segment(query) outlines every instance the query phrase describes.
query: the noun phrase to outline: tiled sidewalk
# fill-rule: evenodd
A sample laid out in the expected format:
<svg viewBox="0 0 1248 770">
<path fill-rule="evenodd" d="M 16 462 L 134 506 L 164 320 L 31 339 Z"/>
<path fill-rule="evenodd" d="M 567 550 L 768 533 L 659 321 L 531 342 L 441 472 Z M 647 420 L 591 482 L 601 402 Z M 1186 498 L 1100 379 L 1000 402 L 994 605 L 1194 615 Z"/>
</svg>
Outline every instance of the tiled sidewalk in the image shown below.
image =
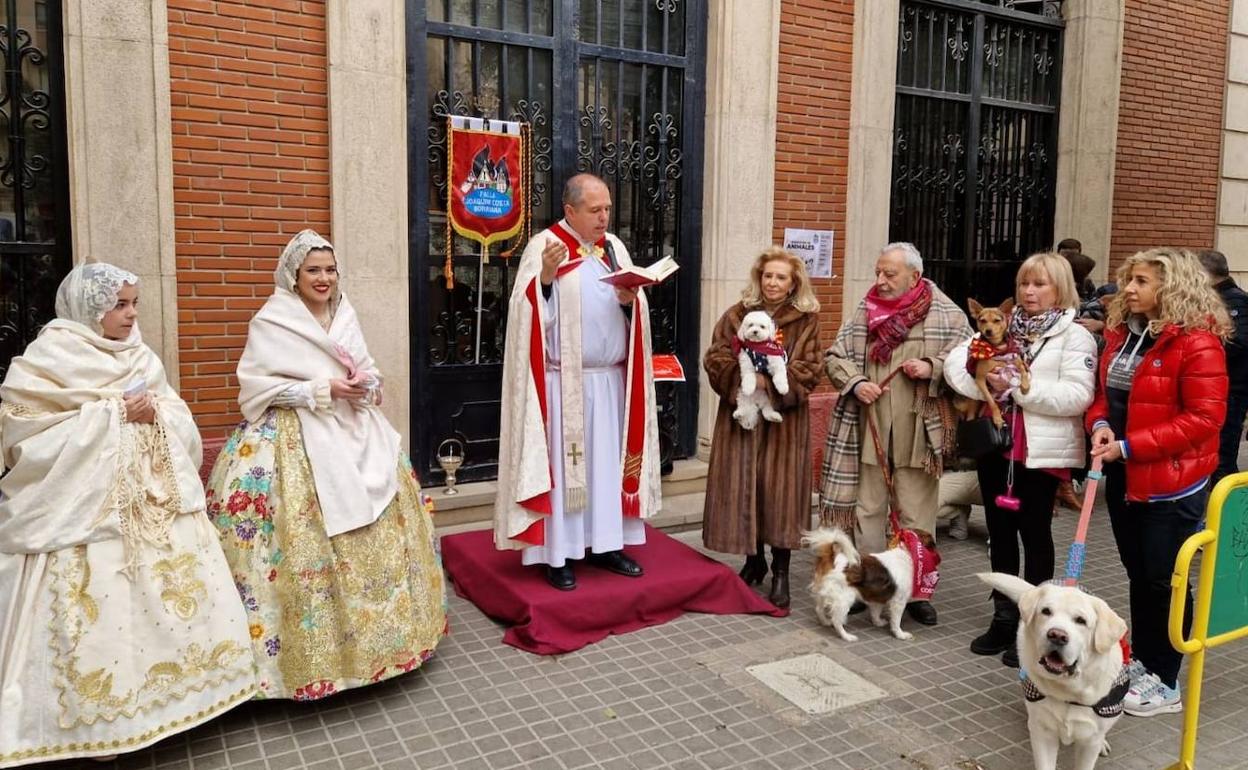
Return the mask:
<svg viewBox="0 0 1248 770">
<path fill-rule="evenodd" d="M 315 704 L 249 703 L 216 721 L 115 763 L 120 768 L 277 770 L 300 767 L 328 770 L 364 768 L 696 768 L 860 768 L 1002 770 L 1031 767 L 1023 703 L 1014 670 L 968 652 L 968 641 L 985 626 L 990 610 L 987 591 L 972 575 L 987 568 L 982 519 L 975 517 L 969 542 L 943 541 L 942 583 L 936 599 L 941 623 L 934 629 L 905 625 L 917 634 L 912 642 L 897 642 L 859 615 L 850 621 L 861 640 L 846 645 L 817 625 L 804 588 L 812 561 L 804 554 L 794 555 L 794 607 L 790 618 L 688 615 L 665 625 L 608 640 L 559 658 L 538 657 L 501 645 L 502 629 L 458 597 L 451 598 L 452 633 L 423 671 Z M 890 693 L 885 698 L 818 717 L 808 717 L 745 673 L 744 667 L 808 652 L 821 652 Z M 1209 657 L 1201 735 L 1201 770 L 1248 767 L 1248 645 L 1224 647 Z M 1181 714 L 1144 719 L 1124 717 L 1109 736 L 1115 752 L 1099 768 L 1162 768 L 1176 759 Z M 1085 586 L 1126 615 L 1126 586 L 1102 507 L 1092 525 Z M 1060 558 L 1073 534 L 1076 515 L 1064 511 L 1054 525 Z M 684 541 L 700 546 L 699 533 L 685 533 Z"/>
</svg>

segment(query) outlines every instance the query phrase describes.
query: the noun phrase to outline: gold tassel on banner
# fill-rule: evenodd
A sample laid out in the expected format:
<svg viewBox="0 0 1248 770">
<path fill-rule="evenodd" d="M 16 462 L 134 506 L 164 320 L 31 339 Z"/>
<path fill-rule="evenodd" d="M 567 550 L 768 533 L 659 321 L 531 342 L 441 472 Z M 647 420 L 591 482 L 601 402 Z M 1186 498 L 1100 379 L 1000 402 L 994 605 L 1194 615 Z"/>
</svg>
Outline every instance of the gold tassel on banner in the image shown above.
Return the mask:
<svg viewBox="0 0 1248 770">
<path fill-rule="evenodd" d="M 520 124 L 521 190 L 522 199 L 520 203 L 522 208 L 522 229 L 517 238 L 513 239 L 511 248 L 499 253 L 504 260 L 510 258 L 518 248 L 523 248 L 531 236 L 532 223 L 531 218 L 531 203 L 532 199 L 531 188 L 533 177 L 531 147 L 531 126 L 528 122 Z"/>
<path fill-rule="evenodd" d="M 446 204 L 445 208 L 446 216 L 446 240 L 444 272 L 447 291 L 454 289 L 453 256 L 453 246 L 451 216 L 452 194 L 452 180 L 453 158 L 452 119 L 448 116 L 446 120 L 447 152 L 447 170 L 446 174 L 447 184 Z"/>
</svg>

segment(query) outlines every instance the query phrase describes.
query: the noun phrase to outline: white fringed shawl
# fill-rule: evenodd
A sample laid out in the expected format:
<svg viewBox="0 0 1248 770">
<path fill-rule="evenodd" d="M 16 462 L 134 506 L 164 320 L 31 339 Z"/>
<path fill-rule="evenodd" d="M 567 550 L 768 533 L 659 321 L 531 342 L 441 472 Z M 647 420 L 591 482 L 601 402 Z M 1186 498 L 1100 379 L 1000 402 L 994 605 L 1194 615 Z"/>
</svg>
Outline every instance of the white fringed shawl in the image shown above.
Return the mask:
<svg viewBox="0 0 1248 770">
<path fill-rule="evenodd" d="M 327 533 L 330 537 L 374 523 L 396 494 L 400 437 L 376 406 L 336 399 L 327 410 L 297 409 L 306 453 L 310 463 Z M 341 295 L 328 333 L 319 325 L 297 295 L 279 286 L 250 323 L 246 346 L 237 371 L 240 384 L 239 402 L 246 420 L 256 422 L 279 395 L 293 384 L 348 377 L 348 369 L 339 356 L 338 345 L 351 355 L 359 373 L 381 377 L 365 343 L 356 313 L 345 295 Z"/>
<path fill-rule="evenodd" d="M 204 495 L 198 472 L 202 456 L 200 436 L 186 404 L 169 385 L 159 357 L 141 341 L 137 328 L 126 341 L 108 340 L 80 322 L 56 318 L 11 364 L 0 391 L 0 470 L 10 469 L 0 482 L 0 553 L 43 553 L 124 535 L 131 548 L 133 535 L 160 538 L 160 531 L 122 533 L 122 527 L 163 529 L 171 516 L 204 509 Z M 140 378 L 156 400 L 157 426 L 124 426 L 123 390 Z M 155 452 L 157 456 L 138 459 L 166 478 L 153 480 L 157 487 L 140 488 L 133 465 L 136 453 Z M 141 438 L 154 446 L 129 446 Z M 120 508 L 131 511 L 120 516 L 108 515 Z"/>
</svg>

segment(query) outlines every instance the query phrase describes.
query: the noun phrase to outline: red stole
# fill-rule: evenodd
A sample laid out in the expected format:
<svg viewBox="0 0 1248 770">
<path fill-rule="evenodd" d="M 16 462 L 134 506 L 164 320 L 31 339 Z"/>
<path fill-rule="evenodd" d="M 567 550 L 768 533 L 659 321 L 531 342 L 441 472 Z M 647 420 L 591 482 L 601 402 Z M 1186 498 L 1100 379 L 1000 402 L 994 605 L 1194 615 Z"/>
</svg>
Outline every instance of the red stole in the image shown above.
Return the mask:
<svg viewBox="0 0 1248 770">
<path fill-rule="evenodd" d="M 641 297 L 632 304 L 626 376 L 626 418 L 622 471 L 622 511 L 625 516 L 640 517 L 640 480 L 646 421 L 644 358 L 644 342 L 641 314 Z M 530 372 L 538 397 L 543 423 L 550 434 L 549 411 L 545 380 L 546 357 L 544 336 L 537 303 L 542 300 L 540 275 L 533 278 L 526 290 L 532 314 L 530 328 Z M 555 223 L 548 229 L 569 249 L 569 259 L 557 269 L 556 280 L 584 264 L 584 257 L 578 254 L 582 246 L 579 238 L 560 223 Z M 555 491 L 552 470 L 551 489 L 520 503 L 529 510 L 547 517 L 552 513 L 551 495 Z M 545 545 L 545 520 L 541 518 L 514 539 L 534 545 Z M 611 269 L 605 253 L 607 240 L 605 236 L 593 245 L 598 247 L 594 255 L 606 268 Z"/>
</svg>

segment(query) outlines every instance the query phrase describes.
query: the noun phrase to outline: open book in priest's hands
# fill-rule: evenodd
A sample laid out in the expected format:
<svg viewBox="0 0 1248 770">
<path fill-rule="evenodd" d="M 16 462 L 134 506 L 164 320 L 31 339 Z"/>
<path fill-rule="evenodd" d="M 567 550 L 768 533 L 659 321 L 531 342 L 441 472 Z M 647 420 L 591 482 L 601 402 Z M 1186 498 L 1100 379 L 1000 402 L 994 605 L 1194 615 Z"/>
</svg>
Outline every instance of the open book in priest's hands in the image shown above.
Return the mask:
<svg viewBox="0 0 1248 770">
<path fill-rule="evenodd" d="M 638 288 L 661 283 L 678 270 L 679 266 L 671 256 L 667 256 L 646 267 L 632 266 L 622 268 L 606 276 L 602 276 L 599 280 L 619 288 Z"/>
</svg>

